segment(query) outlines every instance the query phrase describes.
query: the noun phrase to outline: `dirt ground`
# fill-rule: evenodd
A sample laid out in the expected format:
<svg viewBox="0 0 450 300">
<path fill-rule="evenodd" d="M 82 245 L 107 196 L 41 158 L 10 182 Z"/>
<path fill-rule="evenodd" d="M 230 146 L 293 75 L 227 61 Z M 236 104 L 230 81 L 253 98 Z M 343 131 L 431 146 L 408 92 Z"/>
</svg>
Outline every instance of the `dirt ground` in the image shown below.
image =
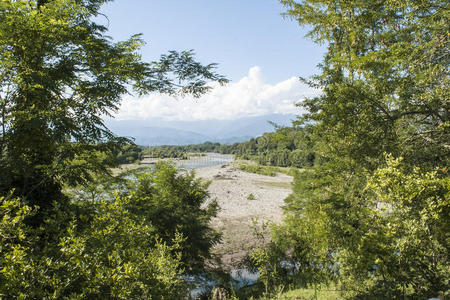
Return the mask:
<svg viewBox="0 0 450 300">
<path fill-rule="evenodd" d="M 230 267 L 235 266 L 243 259 L 249 249 L 255 245 L 254 228 L 252 220 L 256 218 L 260 222 L 280 222 L 282 218 L 282 211 L 281 207 L 284 203 L 284 200 L 291 192 L 290 182 L 291 184 L 293 177 L 283 174 L 279 174 L 274 177 L 250 173 L 239 170 L 235 164 L 231 163 L 220 166 L 216 166 L 201 168 L 195 170 L 196 176 L 212 182 L 209 187 L 211 198 L 216 198 L 220 206 L 220 210 L 216 218 L 213 219 L 212 226 L 222 232 L 222 242 L 215 247 L 214 251 L 221 259 L 223 264 Z"/>
</svg>

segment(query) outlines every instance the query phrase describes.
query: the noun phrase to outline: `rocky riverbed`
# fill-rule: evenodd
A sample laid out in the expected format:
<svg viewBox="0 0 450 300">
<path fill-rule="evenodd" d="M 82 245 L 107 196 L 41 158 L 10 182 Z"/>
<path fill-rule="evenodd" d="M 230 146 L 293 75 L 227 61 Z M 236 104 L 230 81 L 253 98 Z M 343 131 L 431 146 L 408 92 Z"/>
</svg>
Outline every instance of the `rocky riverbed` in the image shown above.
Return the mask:
<svg viewBox="0 0 450 300">
<path fill-rule="evenodd" d="M 212 226 L 223 233 L 222 242 L 215 247 L 214 251 L 221 259 L 225 267 L 235 267 L 245 256 L 249 249 L 255 245 L 256 241 L 254 235 L 253 220 L 256 219 L 260 222 L 280 222 L 282 218 L 282 211 L 281 207 L 284 203 L 284 199 L 291 193 L 291 187 L 292 177 L 281 173 L 274 177 L 250 173 L 239 170 L 234 162 L 218 166 L 214 166 L 197 169 L 195 170 L 196 176 L 204 179 L 210 181 L 209 191 L 212 199 L 217 199 L 220 209 L 217 217 L 213 219 Z"/>
</svg>

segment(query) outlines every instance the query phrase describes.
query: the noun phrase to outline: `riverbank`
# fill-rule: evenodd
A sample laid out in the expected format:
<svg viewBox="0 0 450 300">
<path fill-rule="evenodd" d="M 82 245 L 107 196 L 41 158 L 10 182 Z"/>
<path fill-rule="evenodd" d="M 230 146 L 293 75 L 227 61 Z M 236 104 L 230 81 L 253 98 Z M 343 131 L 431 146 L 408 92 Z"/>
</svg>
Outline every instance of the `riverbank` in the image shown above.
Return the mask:
<svg viewBox="0 0 450 300">
<path fill-rule="evenodd" d="M 228 155 L 216 153 L 187 153 L 187 159 L 171 158 L 153 158 L 147 157 L 143 159 L 138 163 L 127 164 L 123 164 L 112 170 L 113 175 L 117 175 L 123 172 L 134 170 L 140 168 L 152 168 L 155 164 L 159 162 L 163 162 L 170 163 L 176 165 L 179 169 L 189 170 L 202 168 L 210 166 L 217 166 L 235 161 L 233 155 Z"/>
<path fill-rule="evenodd" d="M 224 267 L 232 269 L 239 264 L 251 248 L 257 244 L 254 237 L 253 220 L 256 219 L 260 222 L 280 222 L 282 218 L 282 208 L 285 199 L 291 192 L 292 176 L 279 173 L 274 177 L 241 171 L 234 162 L 221 165 L 195 169 L 196 176 L 212 182 L 208 189 L 212 199 L 217 199 L 220 209 L 217 217 L 213 219 L 211 226 L 223 233 L 222 242 L 214 247 L 214 253 L 219 256 Z"/>
<path fill-rule="evenodd" d="M 205 157 L 201 158 L 193 157 L 187 160 L 169 160 L 175 163 L 186 166 L 190 169 L 194 167 L 195 176 L 211 182 L 208 189 L 211 199 L 217 199 L 220 209 L 216 218 L 212 219 L 211 226 L 222 233 L 222 242 L 214 247 L 213 253 L 219 257 L 224 268 L 229 270 L 239 268 L 239 264 L 251 248 L 258 244 L 254 236 L 254 220 L 260 222 L 282 222 L 282 207 L 285 199 L 291 192 L 291 183 L 294 177 L 281 173 L 273 176 L 251 173 L 239 169 L 240 162 L 232 162 L 220 163 L 224 159 L 220 155 L 214 159 Z M 121 172 L 143 167 L 152 167 L 147 164 L 129 164 L 113 170 L 117 174 Z M 217 163 L 212 166 L 201 167 L 203 163 Z"/>
</svg>

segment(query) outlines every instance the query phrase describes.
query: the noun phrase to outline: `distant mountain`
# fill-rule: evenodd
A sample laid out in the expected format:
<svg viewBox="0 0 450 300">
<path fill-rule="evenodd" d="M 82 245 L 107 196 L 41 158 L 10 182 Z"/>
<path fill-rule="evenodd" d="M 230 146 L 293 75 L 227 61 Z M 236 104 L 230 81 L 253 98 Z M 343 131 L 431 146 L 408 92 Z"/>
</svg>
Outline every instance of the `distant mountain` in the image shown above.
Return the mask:
<svg viewBox="0 0 450 300">
<path fill-rule="evenodd" d="M 273 122 L 281 126 L 288 126 L 295 119 L 294 115 L 271 114 L 270 115 L 238 119 L 234 120 L 213 120 L 191 121 L 171 121 L 154 119 L 145 121 L 139 120 L 131 120 L 121 121 L 110 119 L 105 121 L 107 127 L 119 136 L 133 137 L 138 145 L 175 145 L 196 144 L 208 141 L 226 144 L 245 141 L 253 137 L 259 136 L 266 132 L 274 131 L 274 127 L 269 122 Z"/>
<path fill-rule="evenodd" d="M 122 129 L 118 128 L 114 131 L 117 135 L 133 137 L 136 143 L 140 145 L 182 145 L 194 143 L 201 143 L 204 141 L 209 139 L 209 137 L 195 132 L 163 127 L 137 127 L 135 128 L 127 128 Z"/>
</svg>

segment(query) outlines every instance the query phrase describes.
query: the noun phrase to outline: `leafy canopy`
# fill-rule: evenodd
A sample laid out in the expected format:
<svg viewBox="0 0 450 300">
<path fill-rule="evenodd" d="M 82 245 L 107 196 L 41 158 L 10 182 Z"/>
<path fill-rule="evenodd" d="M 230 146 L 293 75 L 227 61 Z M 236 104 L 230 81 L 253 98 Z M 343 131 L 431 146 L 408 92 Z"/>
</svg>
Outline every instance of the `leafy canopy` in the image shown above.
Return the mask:
<svg viewBox="0 0 450 300">
<path fill-rule="evenodd" d="M 286 218 L 284 224 L 276 229 L 274 235 L 274 247 L 298 264 L 297 277 L 304 284 L 315 284 L 335 278 L 342 286 L 343 296 L 350 299 L 427 298 L 448 295 L 450 279 L 448 259 L 450 248 L 448 226 L 449 205 L 448 198 L 448 167 L 450 155 L 450 126 L 448 29 L 449 17 L 449 2 L 440 0 L 415 1 L 379 0 L 366 1 L 298 0 L 280 0 L 288 10 L 286 14 L 311 29 L 308 35 L 317 42 L 326 44 L 327 50 L 321 65 L 321 73 L 311 79 L 310 84 L 322 88 L 323 92 L 321 96 L 305 100 L 302 105 L 307 112 L 300 120 L 311 128 L 308 132 L 315 156 L 314 166 L 298 173 L 294 181 L 294 192 L 286 201 Z"/>
<path fill-rule="evenodd" d="M 138 51 L 144 42 L 139 34 L 125 41 L 115 42 L 106 35 L 107 28 L 94 22 L 94 17 L 99 15 L 100 6 L 107 1 L 91 0 L 75 0 L 21 1 L 1 0 L 0 5 L 0 138 L 0 190 L 5 193 L 14 187 L 16 194 L 43 208 L 50 205 L 51 200 L 60 197 L 61 184 L 73 185 L 88 182 L 94 173 L 105 173 L 114 162 L 101 154 L 112 151 L 114 145 L 126 141 L 114 136 L 104 125 L 102 117 L 109 116 L 117 110 L 122 96 L 132 92 L 141 95 L 152 92 L 160 92 L 175 95 L 192 94 L 197 97 L 210 90 L 209 81 L 225 83 L 226 79 L 214 72 L 215 64 L 202 65 L 194 60 L 192 51 L 170 52 L 158 61 L 147 63 L 142 61 Z"/>
<path fill-rule="evenodd" d="M 120 153 L 125 155 L 136 150 L 125 146 L 127 139 L 115 137 L 105 126 L 102 119 L 117 110 L 122 96 L 131 93 L 138 95 L 155 92 L 177 95 L 192 94 L 197 97 L 209 90 L 211 81 L 225 83 L 226 79 L 214 72 L 215 64 L 202 65 L 194 60 L 193 51 L 169 52 L 156 62 L 146 63 L 141 60 L 139 50 L 144 42 L 139 34 L 125 41 L 115 42 L 106 35 L 108 29 L 94 21 L 104 0 L 0 0 L 0 295 L 8 298 L 29 299 L 55 298 L 86 299 L 108 298 L 117 299 L 181 299 L 188 293 L 182 276 L 185 271 L 200 270 L 210 255 L 210 249 L 220 236 L 207 226 L 217 208 L 214 202 L 203 206 L 208 197 L 205 184 L 190 175 L 180 174 L 172 167 L 160 167 L 156 173 L 128 184 L 106 199 L 96 199 L 97 194 L 115 188 L 106 180 Z M 92 188 L 89 184 L 99 177 L 102 184 Z M 78 188 L 77 192 L 70 196 L 69 188 Z M 87 189 L 84 194 L 80 185 Z"/>
</svg>

